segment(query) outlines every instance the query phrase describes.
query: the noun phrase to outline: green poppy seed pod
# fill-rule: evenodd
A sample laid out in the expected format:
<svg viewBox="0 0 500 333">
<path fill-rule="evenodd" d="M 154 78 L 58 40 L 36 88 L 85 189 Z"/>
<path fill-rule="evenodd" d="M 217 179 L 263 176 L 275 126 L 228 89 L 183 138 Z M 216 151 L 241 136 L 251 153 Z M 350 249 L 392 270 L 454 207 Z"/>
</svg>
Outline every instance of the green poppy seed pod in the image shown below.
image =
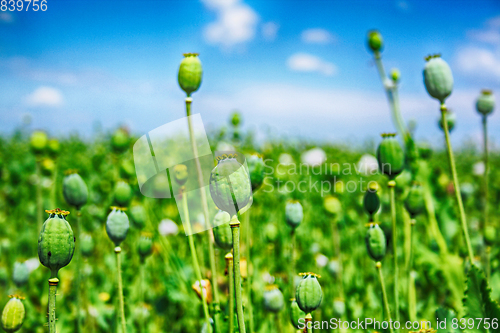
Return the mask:
<svg viewBox="0 0 500 333">
<path fill-rule="evenodd" d="M 323 203 L 325 210 L 329 213 L 337 216 L 338 215 L 342 212 L 342 206 L 340 201 L 337 197 L 331 196 L 326 196 L 324 199 Z"/>
<path fill-rule="evenodd" d="M 203 71 L 201 62 L 198 57 L 198 53 L 184 53 L 184 58 L 181 62 L 178 73 L 178 82 L 182 90 L 186 93 L 188 97 L 194 92 L 198 90 L 201 84 L 202 80 Z"/>
<path fill-rule="evenodd" d="M 79 239 L 79 245 L 83 256 L 87 257 L 91 256 L 94 248 L 94 242 L 92 236 L 88 234 L 82 234 L 82 235 Z"/>
<path fill-rule="evenodd" d="M 406 209 L 412 218 L 422 213 L 425 209 L 424 192 L 424 188 L 418 184 L 414 184 L 411 188 L 404 203 Z"/>
<path fill-rule="evenodd" d="M 241 117 L 240 113 L 236 111 L 231 116 L 230 120 L 231 124 L 235 127 L 238 127 L 241 123 Z"/>
<path fill-rule="evenodd" d="M 290 301 L 290 317 L 291 323 L 296 329 L 300 329 L 303 328 L 304 318 L 305 320 L 306 313 L 300 309 L 297 302 L 295 298 Z"/>
<path fill-rule="evenodd" d="M 175 166 L 174 165 L 173 172 L 174 178 L 178 185 L 180 186 L 184 186 L 188 179 L 188 173 L 187 166 L 182 164 L 180 164 Z"/>
<path fill-rule="evenodd" d="M 60 144 L 58 140 L 53 138 L 48 141 L 48 145 L 47 146 L 49 154 L 53 157 L 55 157 L 59 154 L 60 148 Z"/>
<path fill-rule="evenodd" d="M 491 90 L 482 90 L 481 93 L 476 102 L 476 108 L 478 112 L 485 116 L 486 116 L 492 113 L 494 109 L 495 105 L 495 98 Z"/>
<path fill-rule="evenodd" d="M 395 68 L 392 68 L 390 72 L 390 76 L 393 81 L 397 83 L 400 81 L 400 77 L 401 75 L 399 69 Z"/>
<path fill-rule="evenodd" d="M 63 195 L 66 202 L 70 205 L 75 206 L 79 211 L 82 206 L 86 204 L 88 199 L 88 188 L 86 184 L 79 174 L 75 173 L 66 176 L 63 181 Z"/>
<path fill-rule="evenodd" d="M 130 186 L 130 185 L 123 181 L 118 181 L 115 186 L 114 191 L 114 199 L 115 203 L 121 207 L 127 207 L 130 202 L 132 198 L 132 190 Z"/>
<path fill-rule="evenodd" d="M 393 179 L 403 171 L 404 167 L 405 158 L 404 157 L 404 152 L 401 146 L 395 137 L 395 134 L 382 134 L 383 139 L 378 147 L 377 152 L 377 158 L 379 166 L 379 169 L 382 173 L 387 175 L 391 179 Z"/>
<path fill-rule="evenodd" d="M 381 228 L 376 224 L 371 223 L 369 228 L 365 239 L 368 253 L 373 260 L 377 262 L 382 260 L 386 253 L 386 240 L 385 235 Z"/>
<path fill-rule="evenodd" d="M 423 70 L 424 82 L 427 91 L 430 96 L 437 99 L 443 104 L 445 100 L 452 92 L 453 88 L 453 77 L 452 72 L 448 64 L 438 55 L 435 55 L 426 57 L 427 62 Z"/>
<path fill-rule="evenodd" d="M 15 296 L 8 296 L 11 297 L 3 309 L 1 321 L 2 327 L 4 331 L 10 333 L 17 332 L 22 326 L 24 321 L 25 315 L 25 309 L 20 296 L 13 295 Z"/>
<path fill-rule="evenodd" d="M 149 234 L 144 233 L 139 239 L 137 245 L 137 250 L 141 260 L 141 262 L 144 262 L 146 258 L 152 254 L 152 246 L 153 244 L 152 239 L 150 234 Z"/>
<path fill-rule="evenodd" d="M 48 138 L 46 133 L 42 131 L 34 131 L 31 136 L 30 141 L 30 146 L 32 150 L 35 154 L 42 154 L 46 147 L 48 142 Z"/>
<path fill-rule="evenodd" d="M 73 256 L 75 248 L 75 237 L 72 229 L 66 218 L 69 212 L 58 209 L 46 211 L 49 215 L 49 218 L 44 222 L 38 240 L 38 254 L 40 262 L 45 266 L 50 269 L 53 277 L 57 277 L 59 269 L 69 264 Z"/>
<path fill-rule="evenodd" d="M 129 229 L 129 220 L 127 215 L 121 208 L 117 207 L 112 207 L 112 211 L 108 215 L 106 223 L 106 229 L 108 236 L 113 242 L 117 248 L 121 243 L 126 237 Z"/>
<path fill-rule="evenodd" d="M 231 249 L 233 245 L 232 238 L 232 233 L 231 228 L 229 224 L 230 218 L 230 214 L 224 211 L 219 211 L 214 218 L 214 226 L 213 230 L 215 243 L 219 248 L 227 250 Z"/>
<path fill-rule="evenodd" d="M 317 309 L 320 305 L 322 301 L 323 295 L 322 289 L 319 283 L 318 278 L 319 276 L 313 273 L 303 273 L 299 274 L 303 277 L 296 289 L 296 300 L 299 307 L 302 311 L 308 314 Z"/>
<path fill-rule="evenodd" d="M 446 119 L 448 127 L 448 131 L 451 133 L 455 127 L 456 121 L 456 115 L 455 113 L 450 111 L 451 110 L 447 110 L 446 113 Z M 444 130 L 443 122 L 442 121 L 442 117 L 439 117 L 438 122 L 438 127 L 442 130 Z"/>
<path fill-rule="evenodd" d="M 491 225 L 489 225 L 485 227 L 484 232 L 484 236 L 483 234 L 485 244 L 489 246 L 495 245 L 494 244 L 496 240 L 496 228 Z"/>
<path fill-rule="evenodd" d="M 383 47 L 383 40 L 382 36 L 379 31 L 375 30 L 372 30 L 368 32 L 367 39 L 367 44 L 371 51 L 376 52 L 378 52 L 382 51 Z"/>
<path fill-rule="evenodd" d="M 245 167 L 238 162 L 234 155 L 230 154 L 229 156 L 224 155 L 218 159 L 218 164 L 212 171 L 210 177 L 210 190 L 211 196 L 216 206 L 220 209 L 227 212 L 237 212 L 246 206 L 250 201 L 252 195 L 250 179 Z"/>
<path fill-rule="evenodd" d="M 285 209 L 285 213 L 286 223 L 291 227 L 294 229 L 298 227 L 302 221 L 303 219 L 303 209 L 302 205 L 297 201 L 291 200 L 286 203 Z"/>
<path fill-rule="evenodd" d="M 130 210 L 130 218 L 132 223 L 135 228 L 140 230 L 144 228 L 147 220 L 147 214 L 145 208 L 141 205 L 135 205 L 137 206 L 133 206 Z"/>
<path fill-rule="evenodd" d="M 23 262 L 23 263 L 19 262 L 15 262 L 14 265 L 12 277 L 13 281 L 16 285 L 18 287 L 20 287 L 24 285 L 28 282 L 30 273 L 28 266 Z"/>
<path fill-rule="evenodd" d="M 246 159 L 250 177 L 252 187 L 252 191 L 256 191 L 260 187 L 263 182 L 264 178 L 264 166 L 265 168 L 264 162 L 261 156 L 257 154 L 252 154 Z"/>
<path fill-rule="evenodd" d="M 264 309 L 270 312 L 277 313 L 283 309 L 284 305 L 284 297 L 282 293 L 275 284 L 271 286 L 268 286 L 265 291 L 263 296 L 264 302 Z"/>
<path fill-rule="evenodd" d="M 378 193 L 377 194 L 378 188 L 378 184 L 374 182 L 370 182 L 370 184 L 366 192 L 363 200 L 363 204 L 364 208 L 370 216 L 371 219 L 375 213 L 377 213 L 380 208 L 380 199 Z"/>
<path fill-rule="evenodd" d="M 113 134 L 111 138 L 111 145 L 113 150 L 118 153 L 122 153 L 126 151 L 129 147 L 130 141 L 130 137 L 128 132 L 127 129 L 123 128 L 118 128 Z"/>
<path fill-rule="evenodd" d="M 273 223 L 267 223 L 264 228 L 264 238 L 265 238 L 267 242 L 273 242 L 277 240 L 278 234 L 278 230 L 275 224 Z"/>
</svg>

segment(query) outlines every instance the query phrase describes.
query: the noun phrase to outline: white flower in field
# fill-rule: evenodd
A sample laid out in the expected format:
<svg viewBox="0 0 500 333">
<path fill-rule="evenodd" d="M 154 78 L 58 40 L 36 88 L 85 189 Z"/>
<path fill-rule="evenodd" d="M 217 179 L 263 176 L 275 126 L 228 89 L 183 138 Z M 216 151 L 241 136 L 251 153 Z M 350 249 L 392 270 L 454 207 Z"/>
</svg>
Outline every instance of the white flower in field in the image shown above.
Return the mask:
<svg viewBox="0 0 500 333">
<path fill-rule="evenodd" d="M 339 273 L 340 269 L 340 265 L 338 261 L 339 260 L 331 260 L 328 265 L 328 270 L 331 275 L 335 276 Z"/>
<path fill-rule="evenodd" d="M 30 272 L 31 272 L 35 270 L 40 266 L 40 262 L 38 258 L 31 258 L 25 261 L 26 268 L 27 267 L 29 271 Z"/>
<path fill-rule="evenodd" d="M 329 260 L 328 259 L 325 255 L 321 254 L 317 254 L 315 260 L 316 258 L 316 263 L 319 268 L 323 268 L 324 267 L 327 265 Z"/>
<path fill-rule="evenodd" d="M 365 175 L 372 175 L 376 173 L 378 169 L 378 162 L 375 156 L 369 154 L 365 154 L 359 160 L 357 168 L 359 172 Z"/>
<path fill-rule="evenodd" d="M 159 232 L 162 236 L 175 235 L 178 233 L 178 228 L 177 224 L 173 221 L 169 219 L 163 219 L 160 223 L 158 227 Z"/>
<path fill-rule="evenodd" d="M 337 314 L 340 316 L 342 316 L 345 312 L 345 303 L 343 300 L 339 299 L 335 299 L 333 303 L 333 306 L 336 313 Z"/>
<path fill-rule="evenodd" d="M 312 166 L 318 166 L 324 163 L 327 159 L 326 154 L 321 148 L 314 148 L 305 152 L 301 155 L 301 161 L 306 164 Z"/>
<path fill-rule="evenodd" d="M 224 141 L 220 141 L 217 145 L 216 150 L 217 151 L 223 152 L 226 151 L 236 151 L 235 147 L 228 143 Z"/>
<path fill-rule="evenodd" d="M 96 307 L 95 307 L 91 305 L 88 306 L 88 311 L 91 316 L 95 318 L 97 318 L 99 316 L 99 312 Z"/>
<path fill-rule="evenodd" d="M 264 272 L 266 273 L 263 273 L 262 277 L 263 281 L 264 281 L 269 284 L 273 284 L 275 282 L 275 278 L 268 272 Z"/>
<path fill-rule="evenodd" d="M 289 154 L 287 153 L 282 153 L 279 157 L 279 163 L 283 165 L 290 165 L 294 163 L 293 157 Z"/>
<path fill-rule="evenodd" d="M 473 174 L 479 176 L 484 175 L 485 171 L 485 166 L 484 162 L 481 161 L 476 163 L 473 166 Z"/>
</svg>

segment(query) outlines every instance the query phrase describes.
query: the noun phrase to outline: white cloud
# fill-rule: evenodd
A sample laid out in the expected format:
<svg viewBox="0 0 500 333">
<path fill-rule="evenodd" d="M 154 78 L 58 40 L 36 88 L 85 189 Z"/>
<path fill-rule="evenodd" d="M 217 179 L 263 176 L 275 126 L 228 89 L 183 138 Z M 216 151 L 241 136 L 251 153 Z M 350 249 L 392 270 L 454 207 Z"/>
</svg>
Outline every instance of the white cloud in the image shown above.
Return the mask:
<svg viewBox="0 0 500 333">
<path fill-rule="evenodd" d="M 206 7 L 215 11 L 217 15 L 216 21 L 207 25 L 204 30 L 204 35 L 207 42 L 216 45 L 220 45 L 227 49 L 239 44 L 242 44 L 251 40 L 255 37 L 257 25 L 259 18 L 257 14 L 252 8 L 238 0 L 202 0 Z"/>
<path fill-rule="evenodd" d="M 500 43 L 500 16 L 498 16 L 488 20 L 485 24 L 486 27 L 483 29 L 475 30 L 471 30 L 467 32 L 468 37 L 475 41 L 491 44 L 497 47 Z"/>
<path fill-rule="evenodd" d="M 0 23 L 12 23 L 14 22 L 14 18 L 12 14 L 6 12 L 2 12 L 1 14 L 0 12 Z"/>
<path fill-rule="evenodd" d="M 324 60 L 316 56 L 305 53 L 297 53 L 288 58 L 287 64 L 292 71 L 307 72 L 317 72 L 327 76 L 331 76 L 337 73 L 337 67 L 332 63 Z"/>
<path fill-rule="evenodd" d="M 328 31 L 324 29 L 318 28 L 314 28 L 316 29 L 308 29 L 303 31 L 301 35 L 301 37 L 302 41 L 307 43 L 322 44 L 328 44 L 334 42 L 335 42 L 336 39 L 334 35 Z"/>
<path fill-rule="evenodd" d="M 57 107 L 62 106 L 64 102 L 62 93 L 58 89 L 46 86 L 42 86 L 37 88 L 34 92 L 27 96 L 27 104 L 32 107 Z"/>
<path fill-rule="evenodd" d="M 460 71 L 461 71 L 465 74 L 478 77 L 487 78 L 500 81 L 500 51 L 492 51 L 488 49 L 475 47 L 467 47 L 458 52 L 456 63 Z"/>
<path fill-rule="evenodd" d="M 272 41 L 274 41 L 277 35 L 278 29 L 279 31 L 279 26 L 277 23 L 273 22 L 267 22 L 262 25 L 262 34 L 265 40 Z"/>
</svg>

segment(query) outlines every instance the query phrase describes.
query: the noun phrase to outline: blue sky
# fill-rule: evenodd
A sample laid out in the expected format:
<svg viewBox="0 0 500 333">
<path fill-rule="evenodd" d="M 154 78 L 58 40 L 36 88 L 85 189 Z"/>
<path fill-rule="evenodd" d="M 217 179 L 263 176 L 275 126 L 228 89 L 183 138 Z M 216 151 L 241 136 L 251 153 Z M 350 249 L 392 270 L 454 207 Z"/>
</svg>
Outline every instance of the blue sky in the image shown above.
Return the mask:
<svg viewBox="0 0 500 333">
<path fill-rule="evenodd" d="M 184 116 L 183 94 L 176 82 L 178 66 L 184 52 L 199 52 L 204 68 L 204 80 L 199 92 L 194 94 L 193 112 L 200 112 L 207 127 L 224 124 L 233 110 L 238 109 L 243 115 L 246 127 L 262 133 L 270 132 L 276 135 L 295 136 L 317 140 L 362 142 L 365 138 L 376 138 L 380 132 L 393 131 L 387 103 L 370 54 L 365 47 L 366 31 L 375 28 L 381 31 L 385 40 L 383 58 L 387 69 L 398 67 L 402 73 L 400 96 L 405 120 L 417 120 L 417 137 L 440 145 L 442 135 L 435 124 L 439 115 L 437 102 L 427 96 L 422 81 L 423 58 L 430 53 L 441 53 L 454 72 L 455 88 L 448 104 L 457 114 L 457 128 L 452 137 L 457 144 L 471 138 L 480 142 L 480 120 L 474 110 L 474 101 L 482 87 L 492 89 L 500 96 L 500 3 L 496 1 L 301 1 L 267 0 L 76 1 L 48 0 L 48 11 L 0 12 L 0 132 L 9 133 L 20 124 L 24 114 L 31 114 L 33 128 L 43 128 L 54 134 L 78 133 L 89 137 L 97 121 L 105 130 L 125 123 L 138 135 Z M 499 110 L 490 119 L 491 137 L 500 137 Z"/>
</svg>

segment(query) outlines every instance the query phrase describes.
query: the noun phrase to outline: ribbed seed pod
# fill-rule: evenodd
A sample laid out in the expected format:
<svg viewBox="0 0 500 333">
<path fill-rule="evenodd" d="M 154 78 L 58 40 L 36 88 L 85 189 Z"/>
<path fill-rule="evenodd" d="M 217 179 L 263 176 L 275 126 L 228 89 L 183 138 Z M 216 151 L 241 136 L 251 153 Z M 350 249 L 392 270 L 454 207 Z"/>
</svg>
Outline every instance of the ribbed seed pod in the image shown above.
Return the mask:
<svg viewBox="0 0 500 333">
<path fill-rule="evenodd" d="M 455 127 L 456 121 L 456 114 L 453 112 L 449 110 L 447 110 L 446 113 L 446 119 L 448 127 L 448 131 L 451 133 Z M 439 117 L 438 122 L 438 127 L 442 130 L 444 130 L 443 122 L 442 121 L 442 117 Z"/>
<path fill-rule="evenodd" d="M 43 153 L 46 147 L 48 142 L 48 138 L 46 133 L 42 131 L 34 131 L 31 136 L 30 141 L 30 146 L 32 150 L 35 154 L 39 154 Z"/>
<path fill-rule="evenodd" d="M 395 137 L 395 134 L 382 134 L 382 141 L 378 147 L 377 152 L 377 158 L 379 166 L 379 169 L 382 173 L 387 175 L 389 179 L 393 179 L 403 171 L 404 167 L 404 161 L 405 161 L 403 149 Z"/>
<path fill-rule="evenodd" d="M 392 68 L 390 72 L 390 76 L 391 78 L 394 82 L 398 83 L 400 80 L 401 73 L 400 73 L 399 69 L 395 68 Z"/>
<path fill-rule="evenodd" d="M 256 190 L 260 187 L 263 182 L 264 178 L 264 166 L 265 168 L 264 162 L 261 156 L 257 154 L 251 154 L 246 160 L 249 171 L 252 188 L 252 192 Z"/>
<path fill-rule="evenodd" d="M 181 62 L 178 73 L 178 82 L 182 90 L 186 93 L 188 97 L 194 92 L 198 90 L 200 86 L 202 81 L 203 71 L 201 62 L 198 57 L 198 53 L 184 53 L 184 58 Z"/>
<path fill-rule="evenodd" d="M 16 285 L 18 287 L 20 287 L 24 285 L 28 282 L 30 273 L 28 266 L 23 262 L 15 262 L 14 265 L 12 277 L 13 281 Z"/>
<path fill-rule="evenodd" d="M 59 209 L 54 210 L 46 211 L 49 215 L 49 217 L 44 223 L 41 230 L 38 241 L 38 255 L 41 263 L 52 271 L 52 277 L 57 277 L 59 269 L 69 264 L 73 256 L 75 248 L 75 238 L 70 224 L 66 220 L 66 216 L 70 213 Z"/>
<path fill-rule="evenodd" d="M 425 207 L 424 195 L 424 191 L 423 187 L 415 183 L 411 188 L 404 203 L 406 209 L 412 218 L 420 214 L 424 211 Z"/>
<path fill-rule="evenodd" d="M 130 185 L 123 181 L 118 181 L 115 186 L 114 191 L 114 199 L 115 203 L 121 207 L 125 207 L 128 206 L 132 198 L 132 190 L 130 186 Z"/>
<path fill-rule="evenodd" d="M 230 116 L 230 120 L 231 124 L 235 127 L 238 127 L 241 123 L 241 117 L 240 113 L 236 111 L 237 112 L 232 113 L 231 118 Z"/>
<path fill-rule="evenodd" d="M 58 140 L 54 138 L 48 141 L 47 148 L 48 152 L 51 157 L 57 157 L 60 151 L 60 144 Z"/>
<path fill-rule="evenodd" d="M 383 40 L 382 36 L 379 31 L 375 30 L 372 30 L 368 32 L 367 39 L 367 44 L 370 50 L 374 52 L 378 52 L 382 51 L 383 47 Z"/>
<path fill-rule="evenodd" d="M 188 179 L 188 175 L 187 166 L 183 164 L 179 164 L 173 167 L 173 175 L 176 182 L 181 186 L 185 185 Z"/>
<path fill-rule="evenodd" d="M 137 245 L 137 250 L 141 260 L 141 262 L 144 262 L 146 258 L 152 254 L 152 246 L 153 244 L 152 239 L 152 235 L 148 233 L 143 233 L 139 239 Z"/>
<path fill-rule="evenodd" d="M 445 100 L 452 92 L 453 88 L 453 77 L 452 72 L 448 64 L 438 55 L 427 56 L 425 60 L 427 61 L 423 71 L 424 83 L 427 91 L 430 96 L 437 99 L 443 104 Z"/>
<path fill-rule="evenodd" d="M 270 286 L 267 286 L 263 296 L 264 302 L 264 306 L 265 310 L 275 313 L 281 311 L 284 306 L 284 297 L 282 293 L 275 284 Z"/>
<path fill-rule="evenodd" d="M 229 226 L 230 217 L 229 213 L 223 211 L 219 211 L 214 218 L 214 226 L 213 231 L 215 244 L 220 248 L 227 250 L 231 249 L 233 245 L 232 237 L 232 233 L 230 225 Z"/>
<path fill-rule="evenodd" d="M 329 213 L 337 216 L 338 215 L 342 212 L 342 206 L 340 201 L 337 197 L 331 196 L 329 195 L 324 198 L 323 205 L 326 211 Z"/>
<path fill-rule="evenodd" d="M 130 218 L 132 223 L 135 228 L 140 230 L 144 228 L 147 220 L 147 213 L 145 209 L 142 205 L 135 205 L 137 206 L 133 206 L 130 210 Z"/>
<path fill-rule="evenodd" d="M 113 134 L 111 138 L 111 144 L 114 151 L 118 153 L 122 153 L 128 150 L 130 142 L 130 137 L 128 131 L 124 128 L 118 128 Z"/>
<path fill-rule="evenodd" d="M 371 219 L 375 213 L 377 213 L 380 208 L 380 199 L 377 192 L 378 190 L 378 184 L 374 182 L 370 182 L 369 188 L 367 190 L 364 197 L 363 204 L 364 208 L 370 216 Z"/>
<path fill-rule="evenodd" d="M 495 244 L 496 240 L 496 229 L 494 226 L 490 225 L 489 225 L 485 227 L 484 232 L 484 240 L 486 245 L 491 246 Z"/>
<path fill-rule="evenodd" d="M 126 238 L 129 228 L 129 220 L 127 214 L 123 210 L 123 208 L 116 207 L 112 207 L 112 211 L 108 214 L 106 225 L 106 230 L 109 237 L 113 242 L 116 246 L 120 246 L 121 242 Z"/>
<path fill-rule="evenodd" d="M 220 209 L 229 213 L 237 212 L 246 206 L 250 201 L 252 195 L 250 179 L 245 167 L 238 162 L 235 155 L 230 154 L 229 156 L 224 155 L 224 156 L 218 158 L 218 165 L 212 170 L 210 178 L 210 190 L 211 196 L 216 206 Z"/>
<path fill-rule="evenodd" d="M 25 309 L 20 296 L 14 295 L 10 297 L 9 295 L 10 299 L 5 306 L 2 313 L 1 324 L 4 331 L 10 333 L 17 332 L 22 326 L 24 321 L 25 315 Z"/>
<path fill-rule="evenodd" d="M 322 289 L 319 283 L 318 278 L 319 276 L 313 273 L 302 273 L 299 275 L 303 276 L 303 277 L 296 289 L 296 300 L 298 305 L 301 310 L 308 314 L 317 309 L 320 305 L 322 301 L 323 295 Z"/>
<path fill-rule="evenodd" d="M 302 206 L 299 201 L 291 200 L 286 203 L 285 209 L 285 213 L 286 223 L 291 227 L 294 229 L 298 227 L 302 221 L 303 219 L 303 210 Z"/>
<path fill-rule="evenodd" d="M 73 171 L 69 171 L 67 176 L 63 179 L 63 195 L 66 202 L 70 205 L 75 206 L 79 211 L 82 206 L 86 204 L 88 199 L 88 188 L 86 184 L 79 174 Z"/>
<path fill-rule="evenodd" d="M 385 235 L 381 228 L 376 224 L 371 224 L 369 228 L 365 239 L 368 253 L 373 260 L 377 262 L 382 260 L 386 253 L 386 240 Z"/>
<path fill-rule="evenodd" d="M 82 255 L 87 257 L 91 256 L 94 248 L 94 242 L 92 236 L 88 234 L 81 234 L 83 235 L 79 238 Z"/>
<path fill-rule="evenodd" d="M 300 309 L 297 302 L 295 298 L 290 301 L 290 316 L 291 324 L 297 329 L 298 329 L 302 328 L 306 314 L 305 312 Z"/>
<path fill-rule="evenodd" d="M 486 116 L 492 113 L 495 107 L 495 98 L 492 91 L 490 90 L 482 90 L 481 93 L 476 102 L 476 108 L 479 113 L 485 116 Z"/>
</svg>

